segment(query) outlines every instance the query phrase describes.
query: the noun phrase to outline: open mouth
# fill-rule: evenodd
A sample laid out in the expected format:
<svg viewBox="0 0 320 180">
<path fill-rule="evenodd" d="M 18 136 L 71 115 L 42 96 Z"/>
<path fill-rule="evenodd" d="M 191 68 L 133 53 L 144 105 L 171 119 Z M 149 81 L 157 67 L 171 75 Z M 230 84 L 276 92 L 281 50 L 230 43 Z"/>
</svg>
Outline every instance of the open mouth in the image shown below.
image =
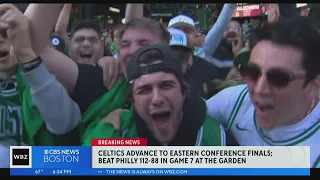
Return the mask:
<svg viewBox="0 0 320 180">
<path fill-rule="evenodd" d="M 2 59 L 6 58 L 9 54 L 9 52 L 7 51 L 0 51 L 0 59 Z"/>
<path fill-rule="evenodd" d="M 234 32 L 232 31 L 228 33 L 227 33 L 226 37 L 227 35 L 227 38 L 233 38 L 237 36 L 238 35 Z"/>
<path fill-rule="evenodd" d="M 92 53 L 80 53 L 80 57 L 83 58 L 88 58 L 88 59 L 92 57 Z"/>
<path fill-rule="evenodd" d="M 266 113 L 270 111 L 274 110 L 274 106 L 267 104 L 261 105 L 263 104 L 255 103 L 256 107 L 256 110 L 261 113 Z"/>
<path fill-rule="evenodd" d="M 163 111 L 159 112 L 156 112 L 151 114 L 151 117 L 153 121 L 153 124 L 158 128 L 165 128 L 169 125 L 171 114 L 171 112 L 169 111 Z"/>
</svg>

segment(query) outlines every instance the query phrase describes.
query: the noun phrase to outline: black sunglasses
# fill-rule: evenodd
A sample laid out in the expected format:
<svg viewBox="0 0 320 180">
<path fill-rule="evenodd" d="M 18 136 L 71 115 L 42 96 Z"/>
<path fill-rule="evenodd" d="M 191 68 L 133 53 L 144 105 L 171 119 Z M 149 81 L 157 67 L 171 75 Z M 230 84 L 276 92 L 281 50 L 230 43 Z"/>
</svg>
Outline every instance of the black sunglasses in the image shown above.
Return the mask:
<svg viewBox="0 0 320 180">
<path fill-rule="evenodd" d="M 2 40 L 7 38 L 7 30 L 5 29 L 1 30 L 0 31 L 0 39 L 2 39 Z"/>
<path fill-rule="evenodd" d="M 280 69 L 271 69 L 265 72 L 262 72 L 262 71 L 258 66 L 254 65 L 246 65 L 248 66 L 243 66 L 238 68 L 238 69 L 240 73 L 243 78 L 246 78 L 255 82 L 257 82 L 262 75 L 263 74 L 265 73 L 269 84 L 275 87 L 280 88 L 284 88 L 292 81 L 298 79 L 304 78 L 306 76 L 299 76 L 291 74 L 290 73 Z"/>
</svg>

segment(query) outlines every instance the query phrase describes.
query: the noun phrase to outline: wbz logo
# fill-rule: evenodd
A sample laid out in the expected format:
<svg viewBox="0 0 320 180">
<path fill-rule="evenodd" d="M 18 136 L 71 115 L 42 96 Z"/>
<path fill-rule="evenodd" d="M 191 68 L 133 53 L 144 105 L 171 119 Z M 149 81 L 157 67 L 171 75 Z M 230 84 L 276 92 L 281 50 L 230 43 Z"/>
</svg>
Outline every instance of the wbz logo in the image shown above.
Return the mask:
<svg viewBox="0 0 320 180">
<path fill-rule="evenodd" d="M 10 146 L 10 168 L 30 168 L 32 167 L 31 163 L 32 153 L 31 149 L 32 150 L 31 146 Z"/>
</svg>

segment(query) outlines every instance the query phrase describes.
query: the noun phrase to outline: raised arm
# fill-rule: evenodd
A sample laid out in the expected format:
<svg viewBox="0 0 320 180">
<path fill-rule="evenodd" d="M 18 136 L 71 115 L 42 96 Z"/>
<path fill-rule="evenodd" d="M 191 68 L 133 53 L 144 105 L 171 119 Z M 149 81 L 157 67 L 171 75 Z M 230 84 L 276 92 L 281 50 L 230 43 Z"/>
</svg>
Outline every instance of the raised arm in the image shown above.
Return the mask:
<svg viewBox="0 0 320 180">
<path fill-rule="evenodd" d="M 273 4 L 269 4 L 267 12 L 267 17 L 268 23 L 274 23 L 278 21 L 280 17 L 280 15 L 279 4 L 271 3 Z"/>
<path fill-rule="evenodd" d="M 18 85 L 23 79 L 28 82 L 33 102 L 38 110 L 48 130 L 55 134 L 65 134 L 75 128 L 80 121 L 81 115 L 78 105 L 71 99 L 63 86 L 57 81 L 53 75 L 48 72 L 46 68 L 42 63 L 42 59 L 36 55 L 32 47 L 30 32 L 30 25 L 28 20 L 13 4 L 4 4 L 0 6 L 0 13 L 5 12 L 1 19 L 1 23 L 6 26 L 7 32 L 12 48 L 12 53 L 15 53 L 16 61 L 23 69 L 22 75 L 25 77 L 20 79 L 20 72 L 17 77 Z M 27 101 L 29 100 L 23 97 L 23 101 Z M 21 96 L 24 97 L 25 90 Z"/>
<path fill-rule="evenodd" d="M 129 2 L 126 6 L 125 21 L 126 23 L 132 20 L 133 19 L 142 18 L 143 16 L 143 4 L 138 3 L 134 4 L 130 4 Z"/>
<path fill-rule="evenodd" d="M 49 39 L 50 35 L 53 31 L 58 19 L 60 13 L 64 5 L 65 4 L 44 4 L 32 3 L 30 4 L 29 4 L 24 14 L 29 18 L 31 25 L 31 30 L 32 44 L 35 51 L 38 54 L 46 47 L 49 42 Z"/>
<path fill-rule="evenodd" d="M 34 50 L 37 54 L 41 56 L 47 68 L 51 73 L 55 75 L 58 80 L 62 83 L 69 93 L 73 92 L 77 80 L 78 72 L 78 68 L 76 63 L 71 59 L 65 55 L 59 52 L 52 48 L 49 44 L 49 39 L 50 35 L 54 28 L 60 13 L 64 5 L 65 4 L 40 4 L 29 4 L 25 14 L 29 19 L 31 24 L 31 29 L 32 45 Z"/>
<path fill-rule="evenodd" d="M 72 4 L 65 4 L 59 16 L 57 23 L 55 27 L 55 32 L 62 38 L 65 43 L 67 49 L 69 47 L 70 41 L 67 31 L 68 23 L 69 25 L 70 16 L 71 12 Z"/>
<path fill-rule="evenodd" d="M 48 130 L 53 134 L 62 135 L 67 133 L 74 129 L 78 124 L 80 122 L 81 116 L 80 110 L 78 106 L 70 97 L 65 89 L 57 80 L 52 74 L 50 74 L 44 65 L 40 64 L 39 66 L 34 69 L 24 73 L 24 76 L 30 86 L 32 99 L 39 112 L 45 123 Z"/>
<path fill-rule="evenodd" d="M 223 36 L 223 33 L 228 26 L 229 23 L 232 17 L 232 14 L 236 6 L 236 4 L 225 4 L 216 22 L 212 28 L 208 33 L 205 38 L 205 40 L 202 50 L 205 54 L 207 56 L 211 56 L 218 46 Z"/>
</svg>

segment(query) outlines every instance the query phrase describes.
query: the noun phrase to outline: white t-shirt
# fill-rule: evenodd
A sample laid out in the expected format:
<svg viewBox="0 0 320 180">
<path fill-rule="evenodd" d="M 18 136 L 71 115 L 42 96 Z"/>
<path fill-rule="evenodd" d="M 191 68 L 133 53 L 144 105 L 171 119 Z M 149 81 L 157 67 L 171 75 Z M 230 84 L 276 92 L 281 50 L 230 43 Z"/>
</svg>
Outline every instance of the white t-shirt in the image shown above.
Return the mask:
<svg viewBox="0 0 320 180">
<path fill-rule="evenodd" d="M 240 145 L 245 146 L 295 146 L 293 145 L 302 146 L 310 146 L 311 152 L 311 167 L 315 167 L 320 168 L 320 131 L 319 133 L 320 125 L 320 102 L 314 109 L 305 119 L 294 125 L 278 127 L 270 130 L 265 130 L 259 127 L 256 121 L 254 108 L 246 85 L 239 85 L 237 86 L 231 87 L 224 90 L 206 101 L 207 105 L 207 114 L 212 117 L 216 118 L 224 127 L 230 130 Z"/>
</svg>

